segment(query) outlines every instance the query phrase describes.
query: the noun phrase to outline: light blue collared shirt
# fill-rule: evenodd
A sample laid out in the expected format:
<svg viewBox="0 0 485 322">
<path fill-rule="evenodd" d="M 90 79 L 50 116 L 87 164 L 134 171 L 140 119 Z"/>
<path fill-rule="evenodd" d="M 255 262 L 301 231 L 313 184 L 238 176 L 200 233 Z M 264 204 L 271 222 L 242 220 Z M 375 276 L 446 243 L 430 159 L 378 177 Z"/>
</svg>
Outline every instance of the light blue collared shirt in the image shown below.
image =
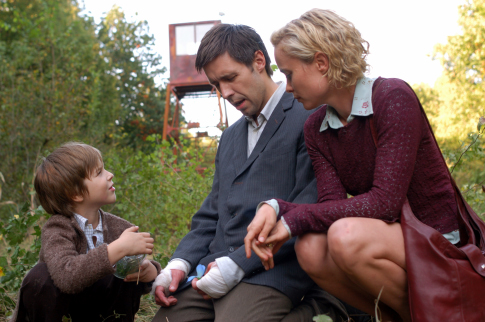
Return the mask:
<svg viewBox="0 0 485 322">
<path fill-rule="evenodd" d="M 76 213 L 75 214 L 75 218 L 87 238 L 88 246 L 87 252 L 99 246 L 104 243 L 102 220 L 100 213 L 99 215 L 99 222 L 97 227 L 95 228 L 90 224 L 88 224 L 88 220 L 84 217 Z M 96 237 L 96 244 L 94 244 L 93 237 Z"/>
<path fill-rule="evenodd" d="M 351 113 L 347 119 L 347 123 L 349 123 L 353 120 L 355 116 L 367 116 L 373 114 L 372 99 L 372 89 L 374 82 L 377 78 L 365 78 L 365 77 L 358 80 L 356 86 L 353 100 Z M 342 128 L 344 126 L 340 120 L 336 111 L 333 107 L 327 105 L 326 115 L 322 123 L 320 128 L 320 132 L 324 131 L 329 127 L 336 129 Z"/>
</svg>

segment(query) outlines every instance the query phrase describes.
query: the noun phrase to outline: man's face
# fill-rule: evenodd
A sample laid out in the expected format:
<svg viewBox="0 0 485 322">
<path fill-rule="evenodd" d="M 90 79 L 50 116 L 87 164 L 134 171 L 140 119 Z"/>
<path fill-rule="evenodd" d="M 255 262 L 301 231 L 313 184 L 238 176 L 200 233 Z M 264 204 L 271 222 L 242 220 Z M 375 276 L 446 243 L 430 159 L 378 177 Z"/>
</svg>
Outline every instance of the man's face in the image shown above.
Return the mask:
<svg viewBox="0 0 485 322">
<path fill-rule="evenodd" d="M 227 52 L 219 56 L 204 67 L 204 70 L 209 80 L 219 91 L 221 95 L 240 111 L 243 115 L 256 118 L 259 114 L 268 100 L 267 95 L 266 85 L 264 81 L 266 74 L 264 70 L 264 56 L 263 57 L 263 71 L 261 71 L 261 63 L 259 54 L 263 55 L 262 53 L 256 51 L 252 69 L 230 57 Z"/>
</svg>

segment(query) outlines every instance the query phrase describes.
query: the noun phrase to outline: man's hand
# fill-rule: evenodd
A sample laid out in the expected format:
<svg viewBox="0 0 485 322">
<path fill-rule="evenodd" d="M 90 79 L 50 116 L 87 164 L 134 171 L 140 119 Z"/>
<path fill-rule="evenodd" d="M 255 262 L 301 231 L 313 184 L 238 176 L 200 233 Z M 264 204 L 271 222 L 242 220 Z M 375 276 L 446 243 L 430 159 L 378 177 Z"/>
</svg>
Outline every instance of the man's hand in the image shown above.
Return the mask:
<svg viewBox="0 0 485 322">
<path fill-rule="evenodd" d="M 163 307 L 167 307 L 175 305 L 177 303 L 177 299 L 173 296 L 168 296 L 170 292 L 174 292 L 177 290 L 180 283 L 185 277 L 185 271 L 175 269 L 171 269 L 171 281 L 169 286 L 165 285 L 157 285 L 155 292 L 155 303 Z"/>
<path fill-rule="evenodd" d="M 136 272 L 129 275 L 125 277 L 124 281 L 127 282 L 133 282 L 137 281 L 144 282 L 149 282 L 154 281 L 157 276 L 157 271 L 156 267 L 148 260 L 146 258 L 140 265 L 140 273 Z"/>
<path fill-rule="evenodd" d="M 248 233 L 244 239 L 246 255 L 247 259 L 251 257 L 251 248 L 254 241 L 257 245 L 265 243 L 266 239 L 268 235 L 275 226 L 277 217 L 275 210 L 268 204 L 263 204 L 257 212 L 255 216 L 250 224 L 247 228 Z"/>
<path fill-rule="evenodd" d="M 217 299 L 222 297 L 227 294 L 230 290 L 229 286 L 225 282 L 218 267 L 216 262 L 211 262 L 208 266 L 205 274 L 199 281 L 196 277 L 192 281 L 192 286 L 203 298 L 207 300 L 213 298 Z"/>
<path fill-rule="evenodd" d="M 200 290 L 197 285 L 198 278 L 194 278 L 192 281 L 192 286 L 195 291 L 201 295 L 202 295 L 205 300 L 207 300 L 211 299 L 211 296 L 207 295 L 204 291 Z M 216 262 L 215 261 L 208 264 L 206 271 L 204 274 L 205 276 L 210 271 L 213 266 L 217 266 Z"/>
</svg>

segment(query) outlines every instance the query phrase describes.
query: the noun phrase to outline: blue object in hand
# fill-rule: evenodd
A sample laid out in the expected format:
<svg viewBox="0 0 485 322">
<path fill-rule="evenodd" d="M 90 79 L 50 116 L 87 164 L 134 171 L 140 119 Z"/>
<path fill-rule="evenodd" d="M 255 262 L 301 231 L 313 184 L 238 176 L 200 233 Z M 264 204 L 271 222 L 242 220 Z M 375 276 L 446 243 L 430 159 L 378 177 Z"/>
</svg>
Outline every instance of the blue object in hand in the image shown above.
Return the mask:
<svg viewBox="0 0 485 322">
<path fill-rule="evenodd" d="M 200 264 L 196 267 L 197 276 L 190 276 L 187 281 L 189 282 L 196 277 L 199 279 L 204 275 L 205 269 L 206 269 L 204 265 Z"/>
</svg>

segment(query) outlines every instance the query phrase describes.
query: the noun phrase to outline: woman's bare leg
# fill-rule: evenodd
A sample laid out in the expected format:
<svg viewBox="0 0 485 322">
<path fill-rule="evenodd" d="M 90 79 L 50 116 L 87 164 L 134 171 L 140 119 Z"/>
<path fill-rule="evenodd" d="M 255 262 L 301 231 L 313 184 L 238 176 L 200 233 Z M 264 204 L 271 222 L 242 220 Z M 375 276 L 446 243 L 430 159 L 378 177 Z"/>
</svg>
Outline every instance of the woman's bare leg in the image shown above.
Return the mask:
<svg viewBox="0 0 485 322">
<path fill-rule="evenodd" d="M 365 312 L 373 315 L 375 306 L 374 301 L 375 297 L 364 291 L 362 287 L 354 283 L 335 263 L 328 252 L 327 235 L 323 234 L 311 233 L 298 237 L 295 247 L 296 253 L 300 264 L 303 269 L 318 285 L 338 298 Z"/>
<path fill-rule="evenodd" d="M 396 313 L 405 321 L 410 321 L 410 316 L 407 297 L 407 284 L 405 268 L 404 241 L 399 223 L 389 224 L 379 220 L 366 218 L 346 218 L 335 222 L 330 228 L 327 234 L 308 234 L 300 236 L 295 248 L 301 266 L 317 284 L 332 294 L 352 305 L 364 311 L 374 315 L 375 306 L 374 302 L 383 286 L 379 305 L 384 321 L 392 320 L 396 321 L 400 320 Z"/>
</svg>

